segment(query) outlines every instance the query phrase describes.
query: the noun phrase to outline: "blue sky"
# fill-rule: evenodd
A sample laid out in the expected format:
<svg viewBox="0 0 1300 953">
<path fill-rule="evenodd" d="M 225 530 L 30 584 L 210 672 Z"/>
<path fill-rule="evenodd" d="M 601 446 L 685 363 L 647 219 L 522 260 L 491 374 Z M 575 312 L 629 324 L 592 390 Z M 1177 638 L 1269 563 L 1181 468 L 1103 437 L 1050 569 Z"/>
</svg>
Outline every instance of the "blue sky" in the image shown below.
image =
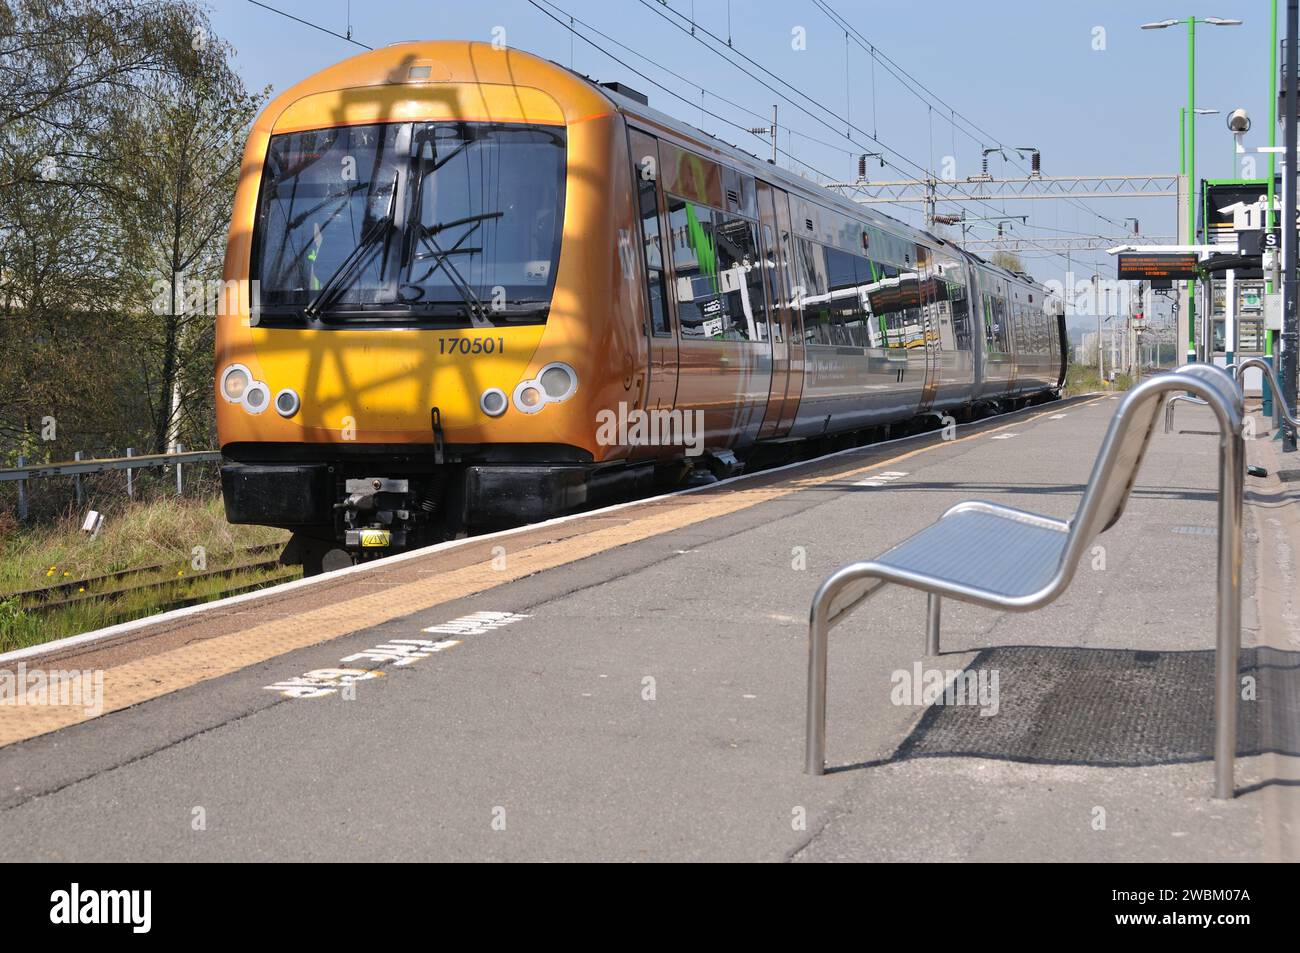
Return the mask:
<svg viewBox="0 0 1300 953">
<path fill-rule="evenodd" d="M 1140 174 L 1177 172 L 1179 107 L 1186 104 L 1186 28 L 1142 32 L 1141 22 L 1190 15 L 1241 18 L 1241 27 L 1197 26 L 1197 105 L 1221 110 L 1198 121 L 1197 170 L 1199 177 L 1224 178 L 1233 174 L 1232 140 L 1224 125 L 1227 111 L 1244 106 L 1255 120 L 1247 142 L 1263 146 L 1268 138 L 1269 0 L 1207 0 L 1199 7 L 1163 0 L 1104 2 L 934 0 L 928 3 L 827 0 L 864 38 L 994 140 L 1041 149 L 1045 175 Z M 954 128 L 942 106 L 932 111 L 880 66 L 858 45 L 846 47 L 845 35 L 812 0 L 730 0 L 700 0 L 670 0 L 669 7 L 731 42 L 737 49 L 921 166 L 939 168 L 945 156 L 954 155 L 959 179 L 979 170 L 981 144 Z M 270 5 L 344 34 L 350 22 L 355 38 L 372 46 L 408 39 L 491 39 L 495 28 L 504 28 L 506 43 L 563 63 L 601 80 L 621 80 L 649 94 L 652 105 L 765 156 L 765 141 L 726 125 L 645 82 L 522 0 L 477 0 L 472 4 L 409 0 L 266 0 Z M 823 141 L 783 136 L 780 145 L 814 168 L 848 179 L 856 174 L 854 155 L 865 150 L 784 102 L 636 0 L 553 0 L 556 7 L 651 58 L 656 66 L 600 41 L 628 63 L 698 104 L 699 90 L 659 70 L 660 66 L 764 117 L 779 100 L 781 125 Z M 362 50 L 241 0 L 213 0 L 213 24 L 238 50 L 237 65 L 249 86 L 282 89 L 323 67 Z M 1126 217 L 1138 217 L 1146 234 L 1170 234 L 1175 226 L 1173 199 L 1087 199 L 1083 208 L 1061 201 L 1009 202 L 971 215 L 1029 214 L 1028 226 L 1014 225 L 1018 234 L 1035 239 L 1075 232 L 1117 236 Z M 1050 253 L 1023 253 L 1026 266 L 1041 280 L 1064 277 L 1066 260 Z M 1113 263 L 1103 254 L 1081 252 L 1072 255 L 1076 273 L 1113 275 Z M 707 109 L 743 125 L 763 125 L 759 120 L 706 94 Z M 906 172 L 871 164 L 869 177 L 895 179 L 916 174 L 906 161 L 891 157 Z M 804 29 L 807 49 L 792 49 L 792 30 Z M 996 155 L 990 165 L 995 176 L 1004 171 Z M 1005 174 L 1024 174 L 1009 164 Z"/>
</svg>

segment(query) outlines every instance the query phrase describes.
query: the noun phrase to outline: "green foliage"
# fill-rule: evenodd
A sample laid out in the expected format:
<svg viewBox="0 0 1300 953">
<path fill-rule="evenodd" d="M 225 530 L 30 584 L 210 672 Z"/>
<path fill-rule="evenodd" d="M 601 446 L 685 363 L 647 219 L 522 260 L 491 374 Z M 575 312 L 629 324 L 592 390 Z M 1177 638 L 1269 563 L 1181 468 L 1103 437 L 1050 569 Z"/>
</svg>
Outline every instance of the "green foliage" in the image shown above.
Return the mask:
<svg viewBox="0 0 1300 953">
<path fill-rule="evenodd" d="M 1073 363 L 1068 366 L 1066 381 L 1063 392 L 1066 396 L 1073 396 L 1111 390 L 1111 384 L 1101 379 L 1095 366 Z M 1125 391 L 1133 387 L 1133 379 L 1127 374 L 1121 373 L 1116 375 L 1113 389 L 1117 391 Z"/>
<path fill-rule="evenodd" d="M 1013 272 L 1022 272 L 1025 270 L 1021 259 L 1017 253 L 999 250 L 993 253 L 991 260 L 993 264 Z"/>
<path fill-rule="evenodd" d="M 31 613 L 21 608 L 16 598 L 1 598 L 0 603 L 0 651 L 7 651 L 37 641 L 40 628 L 38 619 Z"/>
<path fill-rule="evenodd" d="M 265 94 L 249 95 L 231 65 L 233 50 L 213 34 L 205 9 L 191 0 L 0 0 L 0 201 L 0 411 L 0 458 L 68 459 L 74 450 L 154 449 L 178 439 L 193 447 L 212 446 L 212 316 L 200 307 L 156 307 L 156 285 L 177 276 L 203 282 L 219 278 L 243 140 Z M 56 420 L 56 440 L 41 439 L 42 421 Z"/>
<path fill-rule="evenodd" d="M 231 556 L 249 547 L 287 542 L 288 532 L 262 526 L 238 526 L 227 523 L 220 498 L 167 498 L 146 502 L 120 502 L 109 507 L 102 532 L 93 540 L 80 530 L 79 518 L 71 514 L 49 524 L 25 528 L 11 527 L 0 533 L 0 652 L 152 614 L 169 601 L 183 597 L 214 596 L 234 586 L 280 578 L 288 571 L 279 568 L 258 570 L 231 577 L 191 579 L 195 546 L 203 547 L 206 566 L 213 569 L 248 561 Z M 59 585 L 129 569 L 136 570 L 157 566 L 162 568 L 130 577 L 129 586 L 168 579 L 176 584 L 163 590 L 153 589 L 114 599 L 90 599 L 56 611 L 37 612 L 22 609 L 18 599 L 2 595 Z"/>
</svg>

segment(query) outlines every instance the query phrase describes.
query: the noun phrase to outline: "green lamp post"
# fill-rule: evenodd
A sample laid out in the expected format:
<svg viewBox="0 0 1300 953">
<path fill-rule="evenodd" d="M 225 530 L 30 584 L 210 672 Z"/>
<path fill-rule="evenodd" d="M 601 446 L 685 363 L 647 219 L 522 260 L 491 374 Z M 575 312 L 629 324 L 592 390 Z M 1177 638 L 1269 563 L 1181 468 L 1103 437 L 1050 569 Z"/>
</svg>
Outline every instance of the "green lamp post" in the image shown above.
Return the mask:
<svg viewBox="0 0 1300 953">
<path fill-rule="evenodd" d="M 1217 17 L 1196 17 L 1168 19 L 1144 24 L 1140 27 L 1145 30 L 1163 29 L 1183 24 L 1187 25 L 1188 47 L 1188 102 L 1183 116 L 1195 116 L 1195 28 L 1198 23 L 1214 26 L 1237 26 L 1242 24 L 1243 20 Z M 1189 190 L 1195 188 L 1195 122 L 1185 120 L 1185 160 L 1184 164 Z M 1188 282 L 1188 323 L 1187 362 L 1195 361 L 1195 321 L 1194 282 Z M 1195 244 L 1196 222 L 1196 200 L 1190 200 L 1188 206 L 1188 229 L 1189 243 Z"/>
</svg>

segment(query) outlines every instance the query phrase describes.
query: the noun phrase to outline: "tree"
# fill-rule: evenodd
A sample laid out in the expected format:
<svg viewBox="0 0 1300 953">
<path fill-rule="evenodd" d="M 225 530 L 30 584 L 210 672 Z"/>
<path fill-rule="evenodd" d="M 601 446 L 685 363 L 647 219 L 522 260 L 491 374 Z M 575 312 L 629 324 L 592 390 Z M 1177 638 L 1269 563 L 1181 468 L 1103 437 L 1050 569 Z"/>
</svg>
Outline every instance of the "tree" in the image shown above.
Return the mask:
<svg viewBox="0 0 1300 953">
<path fill-rule="evenodd" d="M 121 296 L 123 233 L 111 213 L 115 171 L 105 157 L 105 145 L 116 132 L 114 117 L 131 103 L 131 91 L 140 78 L 165 67 L 158 24 L 174 14 L 176 7 L 160 0 L 113 3 L 101 0 L 0 0 L 0 219 L 0 350 L 6 355 L 0 373 L 0 451 L 33 454 L 40 436 L 78 434 L 92 445 L 129 420 L 132 391 L 116 375 L 123 341 L 115 334 Z"/>
<path fill-rule="evenodd" d="M 993 253 L 991 260 L 993 264 L 1013 272 L 1024 272 L 1024 267 L 1018 254 L 1008 251 L 1000 250 Z"/>
<path fill-rule="evenodd" d="M 0 454 L 38 456 L 43 421 L 57 420 L 57 443 L 43 445 L 46 458 L 65 458 L 73 451 L 175 443 L 182 420 L 192 445 L 207 445 L 213 429 L 211 401 L 211 312 L 182 293 L 193 282 L 218 277 L 244 135 L 263 96 L 248 96 L 230 64 L 232 48 L 214 37 L 205 11 L 190 0 L 0 0 L 0 227 L 0 438 Z M 167 289 L 163 307 L 154 309 L 159 279 Z"/>
<path fill-rule="evenodd" d="M 205 291 L 221 277 L 225 242 L 246 134 L 267 94 L 249 95 L 231 65 L 232 47 L 212 35 L 206 18 L 196 14 L 174 22 L 170 37 L 172 68 L 149 79 L 138 107 L 127 118 L 128 134 L 117 139 L 123 191 L 130 195 L 121 212 L 141 253 L 132 261 L 139 290 L 148 293 L 151 331 L 144 336 L 150 387 L 154 444 L 160 452 L 177 444 L 184 423 L 191 439 L 207 443 L 211 438 L 212 329 L 216 309 L 224 305 L 224 295 L 214 300 Z"/>
</svg>

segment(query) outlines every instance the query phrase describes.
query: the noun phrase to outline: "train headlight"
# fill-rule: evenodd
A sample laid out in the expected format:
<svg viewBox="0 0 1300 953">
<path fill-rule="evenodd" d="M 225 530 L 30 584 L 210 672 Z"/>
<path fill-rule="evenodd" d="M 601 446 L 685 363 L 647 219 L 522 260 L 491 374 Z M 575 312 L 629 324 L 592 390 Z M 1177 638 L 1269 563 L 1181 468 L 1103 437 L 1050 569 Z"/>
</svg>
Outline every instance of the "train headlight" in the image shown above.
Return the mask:
<svg viewBox="0 0 1300 953">
<path fill-rule="evenodd" d="M 247 388 L 252 382 L 252 377 L 247 368 L 240 364 L 232 364 L 223 371 L 220 380 L 220 391 L 224 399 L 229 402 L 236 403 L 241 401 Z"/>
<path fill-rule="evenodd" d="M 546 401 L 543 391 L 533 381 L 524 381 L 514 391 L 514 404 L 520 412 L 528 414 L 536 413 L 543 407 Z"/>
<path fill-rule="evenodd" d="M 480 398 L 480 407 L 485 414 L 491 417 L 497 417 L 504 413 L 508 406 L 509 401 L 505 393 L 501 389 L 493 387 L 484 391 Z"/>
<path fill-rule="evenodd" d="M 263 412 L 270 402 L 270 392 L 268 387 L 260 381 L 252 381 L 244 390 L 241 402 L 248 413 L 253 414 L 259 414 Z"/>
<path fill-rule="evenodd" d="M 576 391 L 578 384 L 577 375 L 571 367 L 561 362 L 554 362 L 544 366 L 535 379 L 521 381 L 516 387 L 513 393 L 513 403 L 520 412 L 530 414 L 540 411 L 546 404 L 558 402 L 568 399 Z"/>
<path fill-rule="evenodd" d="M 575 372 L 566 364 L 559 362 L 555 362 L 544 367 L 538 376 L 538 380 L 550 401 L 561 401 L 566 399 L 576 390 L 577 380 Z"/>
<path fill-rule="evenodd" d="M 290 388 L 284 388 L 275 396 L 275 409 L 283 418 L 289 418 L 295 415 L 300 408 L 301 402 L 298 393 Z"/>
</svg>

